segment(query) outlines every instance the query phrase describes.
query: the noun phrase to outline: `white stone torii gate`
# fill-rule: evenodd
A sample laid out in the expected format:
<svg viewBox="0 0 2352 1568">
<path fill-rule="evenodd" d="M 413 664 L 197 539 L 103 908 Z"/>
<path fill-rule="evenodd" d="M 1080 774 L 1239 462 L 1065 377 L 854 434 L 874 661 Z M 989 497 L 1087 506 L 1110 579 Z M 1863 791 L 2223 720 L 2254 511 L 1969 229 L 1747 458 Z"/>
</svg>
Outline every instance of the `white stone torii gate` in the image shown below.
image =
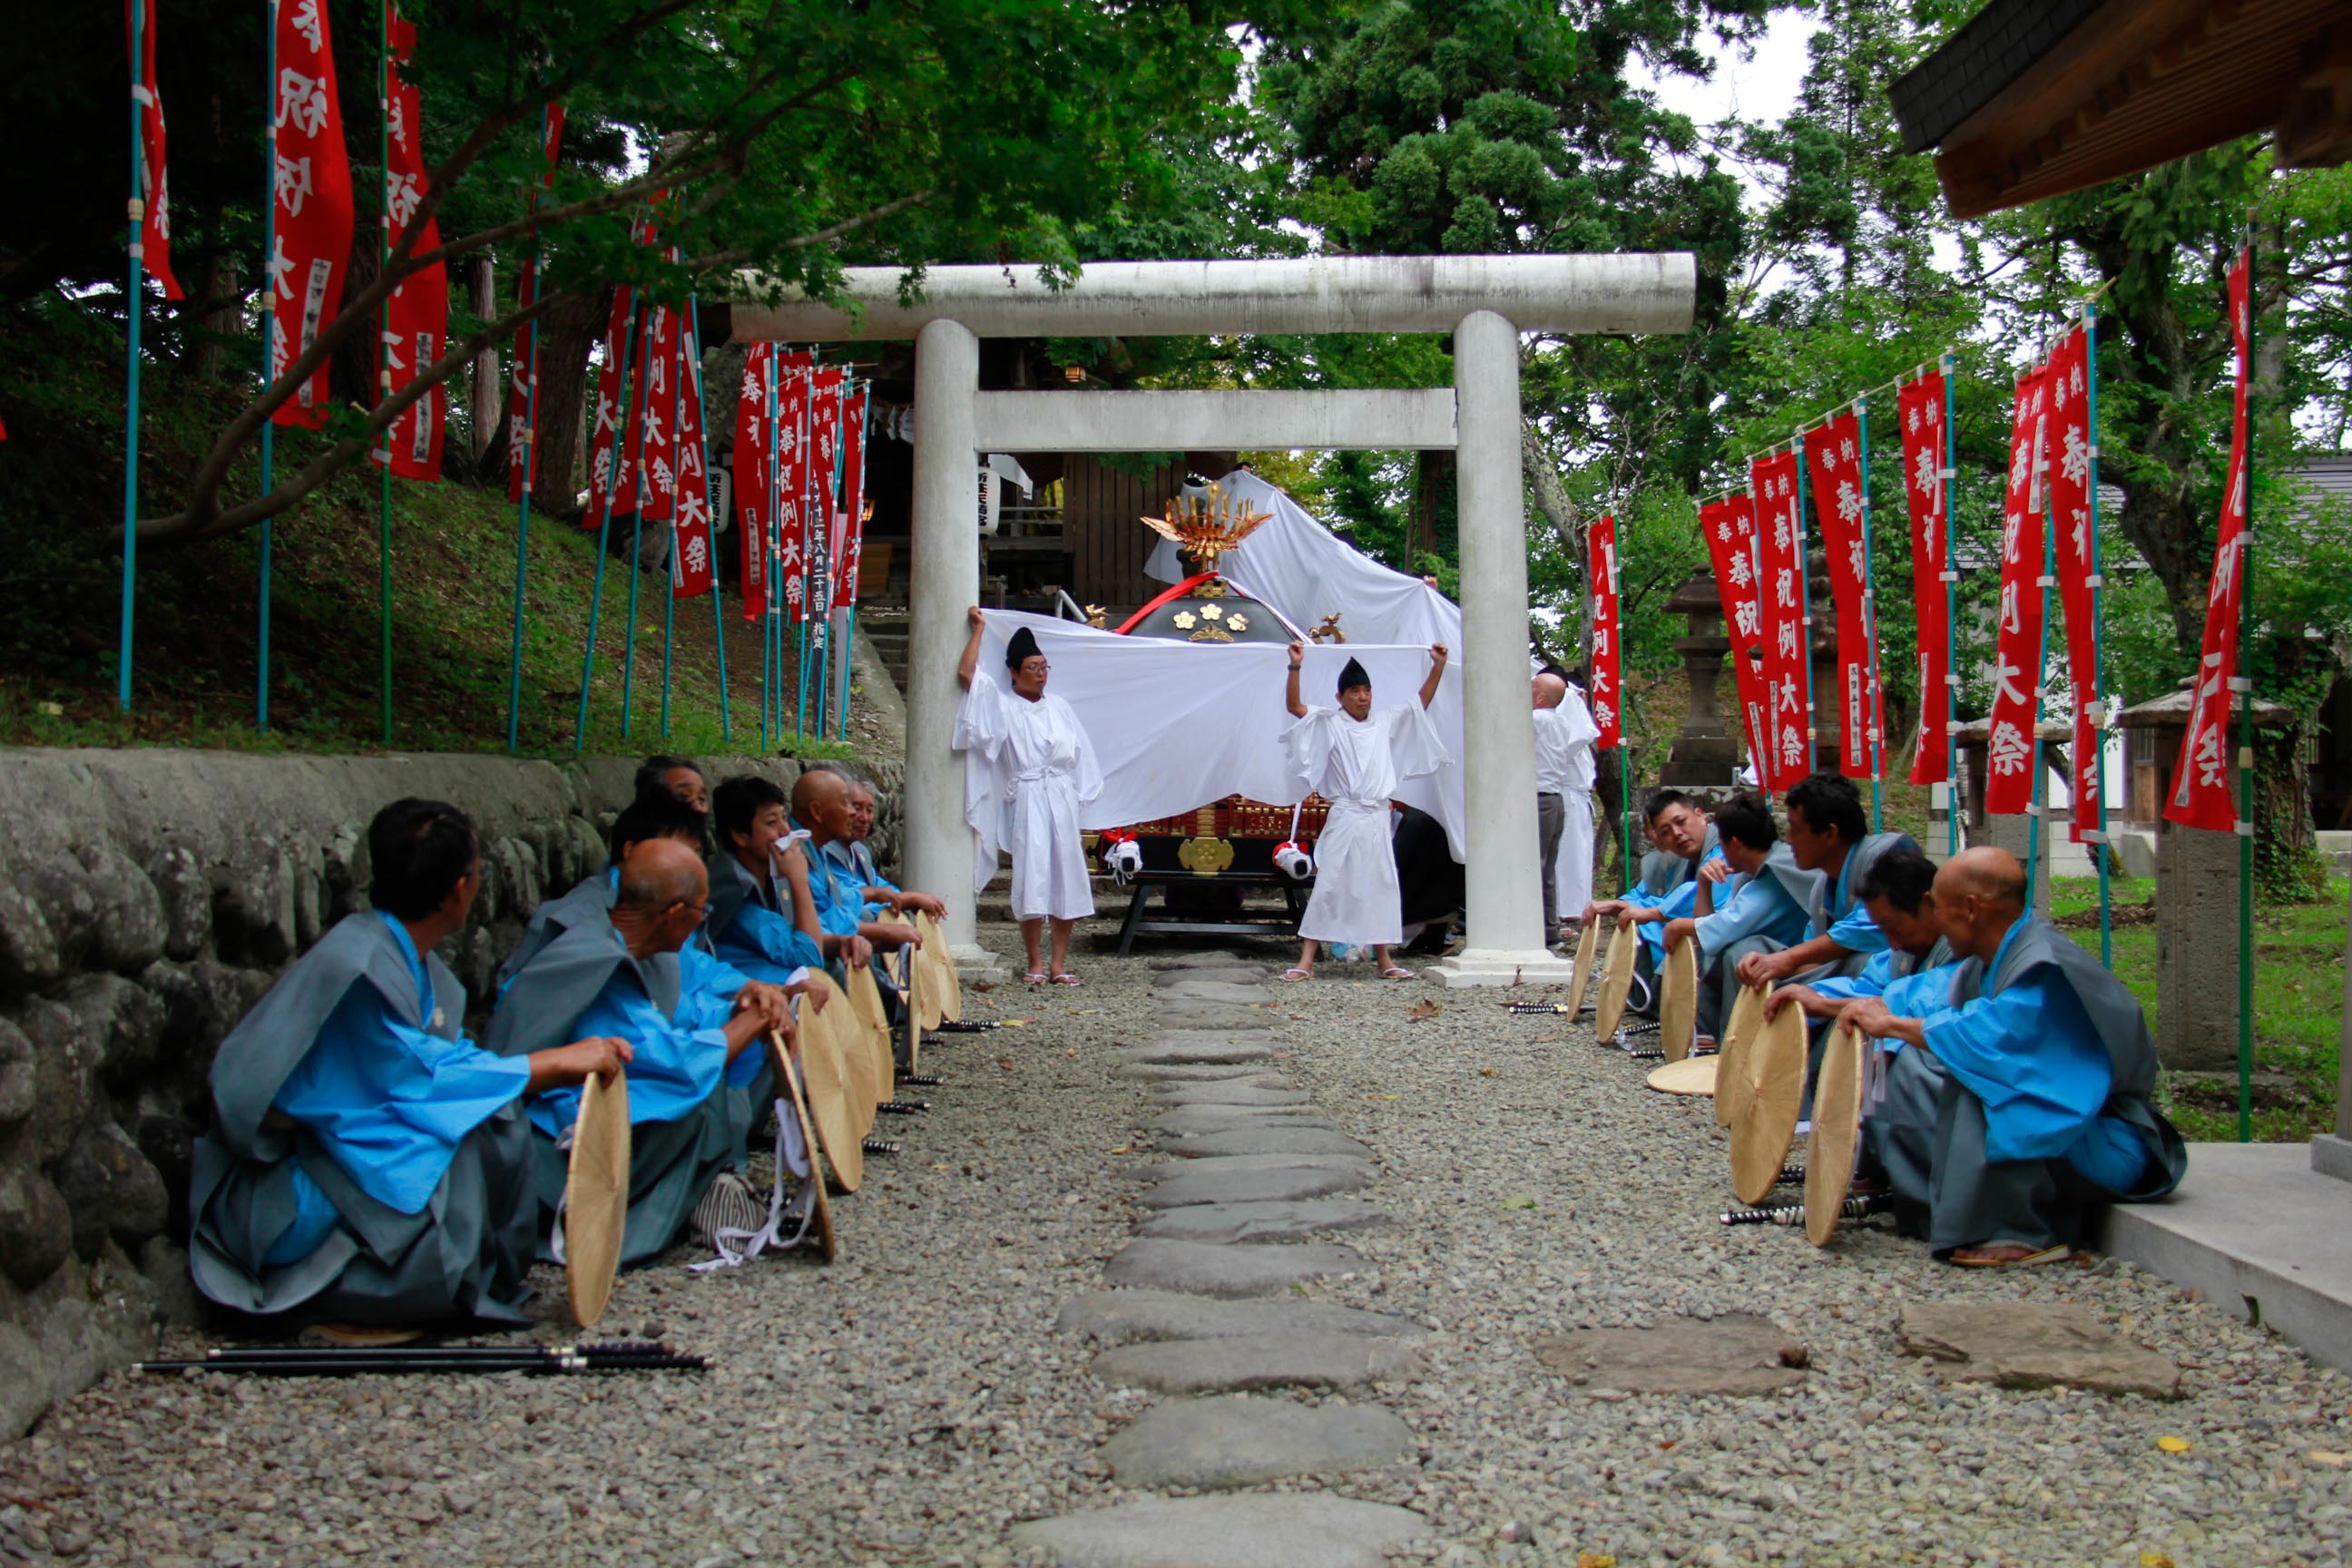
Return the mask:
<svg viewBox="0 0 2352 1568">
<path fill-rule="evenodd" d="M 1564 975 L 1541 931 L 1532 740 L 1526 668 L 1528 626 L 1519 402 L 1519 333 L 1682 333 L 1693 322 L 1696 265 L 1688 253 L 1093 263 L 1066 288 L 1048 288 L 1033 265 L 937 267 L 924 273 L 919 300 L 901 302 L 898 268 L 850 268 L 840 305 L 804 300 L 735 306 L 731 336 L 740 341 L 916 341 L 904 875 L 910 885 L 960 893 L 972 861 L 959 761 L 948 744 L 961 697 L 953 673 L 980 584 L 973 472 L 983 452 L 1292 448 L 1446 448 L 1457 451 L 1466 843 L 1465 951 L 1439 966 L 1450 986 Z M 1454 388 L 1403 391 L 980 392 L 980 337 L 1241 335 L 1447 331 L 1454 334 Z M 947 933 L 960 958 L 979 959 L 971 900 L 951 897 Z"/>
</svg>

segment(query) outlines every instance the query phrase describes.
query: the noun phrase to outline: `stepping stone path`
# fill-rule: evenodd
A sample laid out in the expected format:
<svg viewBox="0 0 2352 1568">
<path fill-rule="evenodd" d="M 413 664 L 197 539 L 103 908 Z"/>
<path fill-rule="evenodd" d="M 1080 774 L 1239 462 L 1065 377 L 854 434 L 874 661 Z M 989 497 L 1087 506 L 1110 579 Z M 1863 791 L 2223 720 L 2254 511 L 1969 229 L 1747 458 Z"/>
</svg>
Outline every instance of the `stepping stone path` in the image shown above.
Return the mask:
<svg viewBox="0 0 2352 1568">
<path fill-rule="evenodd" d="M 1283 1390 L 1347 1391 L 1360 1401 L 1423 1375 L 1418 1324 L 1310 1298 L 1314 1281 L 1360 1270 L 1365 1260 L 1350 1247 L 1316 1238 L 1394 1224 L 1374 1202 L 1330 1195 L 1371 1185 L 1380 1174 L 1368 1147 L 1343 1132 L 1279 1067 L 1278 996 L 1262 969 L 1218 963 L 1154 967 L 1155 1013 L 1165 1032 L 1130 1046 L 1117 1071 L 1141 1083 L 1156 1110 L 1147 1123 L 1166 1158 L 1139 1165 L 1139 1235 L 1103 1266 L 1105 1289 L 1066 1304 L 1057 1330 L 1103 1345 L 1091 1369 L 1106 1384 L 1199 1397 L 1158 1403 L 1108 1441 L 1102 1456 L 1120 1485 L 1134 1489 L 1186 1488 L 1230 1494 L 1120 1504 L 1017 1525 L 1012 1542 L 1069 1568 L 1377 1568 L 1393 1550 L 1430 1532 L 1420 1514 L 1319 1490 L 1250 1494 L 1234 1489 L 1388 1465 L 1412 1457 L 1413 1433 L 1395 1413 L 1370 1403 L 1304 1403 Z"/>
<path fill-rule="evenodd" d="M 1933 1375 L 1950 1383 L 1986 1383 L 2021 1390 L 2063 1385 L 2095 1392 L 2174 1399 L 2181 1395 L 2180 1370 L 2173 1359 L 2120 1336 L 2092 1307 L 2063 1304 L 1960 1302 L 1912 1302 L 1904 1307 L 1899 1324 L 1899 1347 L 1905 1354 L 1927 1357 Z"/>
<path fill-rule="evenodd" d="M 1635 1394 L 1753 1395 L 1774 1393 L 1801 1382 L 1809 1357 L 1790 1334 L 1759 1315 L 1734 1312 L 1708 1320 L 1681 1317 L 1650 1329 L 1599 1329 L 1538 1340 L 1532 1346 L 1536 1360 L 1588 1389 Z"/>
</svg>

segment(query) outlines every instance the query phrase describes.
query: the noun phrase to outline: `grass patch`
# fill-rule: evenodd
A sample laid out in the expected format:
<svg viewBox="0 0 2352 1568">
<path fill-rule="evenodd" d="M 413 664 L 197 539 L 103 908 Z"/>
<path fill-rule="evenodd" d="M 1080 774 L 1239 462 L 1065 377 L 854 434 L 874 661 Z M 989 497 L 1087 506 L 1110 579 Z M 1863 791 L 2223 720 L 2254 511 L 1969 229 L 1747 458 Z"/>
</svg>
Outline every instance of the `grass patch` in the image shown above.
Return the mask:
<svg viewBox="0 0 2352 1568">
<path fill-rule="evenodd" d="M 59 367 L 10 387 L 4 409 L 10 434 L 0 481 L 0 743 L 60 746 L 166 744 L 262 751 L 505 751 L 518 521 L 500 488 L 394 480 L 390 515 L 393 696 L 389 738 L 383 721 L 379 595 L 379 475 L 371 466 L 348 470 L 277 520 L 272 532 L 270 729 L 257 730 L 260 537 L 255 530 L 196 545 L 142 551 L 137 568 L 131 710 L 116 699 L 121 557 L 110 536 L 120 524 L 122 477 L 120 340 L 55 302 L 0 315 L 0 349 L 12 362 Z M 667 573 L 631 573 L 625 522 L 606 563 L 583 750 L 758 752 L 761 642 L 730 587 L 718 626 L 708 596 L 677 603 L 670 626 Z M 526 755 L 572 755 L 597 561 L 595 532 L 538 512 L 530 520 L 516 749 Z M 235 389 L 154 363 L 142 384 L 142 511 L 168 510 L 235 405 Z M 767 750 L 845 756 L 860 750 L 855 712 L 851 745 L 793 742 L 801 672 L 791 643 L 779 678 L 784 716 Z M 276 470 L 290 475 L 317 449 L 314 435 L 279 431 Z M 258 470 L 249 458 L 228 489 L 232 500 L 255 493 Z M 730 723 L 721 719 L 719 657 L 723 646 Z M 664 709 L 664 647 L 669 651 L 667 720 Z"/>
<path fill-rule="evenodd" d="M 2330 879 L 2325 897 L 2313 902 L 2258 903 L 2255 910 L 2253 1136 L 2258 1142 L 2299 1142 L 2332 1129 L 2336 1106 L 2342 1013 L 2347 882 L 2341 877 Z M 2157 1022 L 2156 932 L 2153 921 L 2154 879 L 2112 878 L 2115 972 L 2140 1001 L 2153 1027 Z M 2237 1137 L 2237 1086 L 2234 1079 L 2167 1073 L 2159 1089 L 2159 1103 L 2191 1141 L 2231 1141 Z M 2054 878 L 2052 916 L 2091 952 L 2099 952 L 2095 878 Z"/>
</svg>

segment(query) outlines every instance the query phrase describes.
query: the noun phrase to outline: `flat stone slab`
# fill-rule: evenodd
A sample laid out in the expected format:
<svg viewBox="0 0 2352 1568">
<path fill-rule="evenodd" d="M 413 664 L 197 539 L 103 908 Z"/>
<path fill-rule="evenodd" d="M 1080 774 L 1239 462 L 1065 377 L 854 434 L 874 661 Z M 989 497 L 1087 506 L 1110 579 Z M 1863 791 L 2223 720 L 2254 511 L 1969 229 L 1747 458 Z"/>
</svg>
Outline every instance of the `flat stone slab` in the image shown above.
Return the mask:
<svg viewBox="0 0 2352 1568">
<path fill-rule="evenodd" d="M 1277 1301 L 1221 1300 L 1155 1289 L 1127 1289 L 1089 1293 L 1066 1302 L 1057 1317 L 1057 1331 L 1113 1345 L 1144 1342 L 1209 1340 L 1255 1336 L 1341 1335 L 1393 1339 L 1418 1336 L 1426 1331 L 1410 1321 L 1331 1303 L 1297 1300 Z"/>
<path fill-rule="evenodd" d="M 1228 1247 L 1183 1241 L 1133 1240 L 1105 1263 L 1105 1282 L 1222 1297 L 1242 1297 L 1272 1294 L 1306 1281 L 1357 1269 L 1364 1260 L 1350 1247 L 1328 1245 Z"/>
<path fill-rule="evenodd" d="M 1202 1084 L 1219 1082 L 1287 1082 L 1258 1062 L 1190 1064 L 1170 1064 L 1128 1061 L 1114 1068 L 1116 1077 L 1144 1080 L 1159 1085 Z"/>
<path fill-rule="evenodd" d="M 1275 972 L 1268 966 L 1204 961 L 1195 963 L 1155 965 L 1151 982 L 1155 987 L 1163 988 L 1204 981 L 1243 984 L 1258 983 L 1269 980 Z"/>
<path fill-rule="evenodd" d="M 1145 1208 L 1162 1210 L 1195 1205 L 1306 1200 L 1355 1190 L 1371 1184 L 1370 1173 L 1332 1168 L 1298 1167 L 1255 1172 L 1219 1171 L 1214 1164 L 1194 1166 L 1142 1192 L 1136 1200 Z"/>
<path fill-rule="evenodd" d="M 1211 1082 L 1165 1086 L 1153 1089 L 1153 1099 L 1170 1106 L 1203 1105 L 1298 1108 L 1311 1104 L 1312 1095 L 1297 1088 L 1269 1088 L 1254 1079 L 1237 1079 Z"/>
<path fill-rule="evenodd" d="M 1320 1494 L 1192 1498 L 1129 1504 L 1021 1524 L 1011 1532 L 1014 1545 L 1045 1552 L 1060 1568 L 1380 1568 L 1390 1550 L 1428 1533 L 1428 1522 L 1409 1510 Z"/>
<path fill-rule="evenodd" d="M 1152 1010 L 1155 1020 L 1171 1028 L 1214 1032 L 1264 1029 L 1271 1020 L 1268 1012 L 1209 1000 L 1180 997 L 1158 1002 Z"/>
<path fill-rule="evenodd" d="M 2162 1398 L 2180 1397 L 2180 1371 L 2172 1359 L 2124 1338 L 2109 1327 L 2097 1310 L 2079 1305 L 2024 1303 L 1918 1302 L 1904 1306 L 1898 1323 L 1898 1348 L 1904 1354 L 1928 1357 L 1932 1373 L 1943 1382 L 1990 1383 L 2001 1387 L 2029 1389 L 2060 1385 L 2108 1394 L 2136 1394 Z"/>
<path fill-rule="evenodd" d="M 1229 1158 L 1288 1158 L 1340 1156 L 1369 1159 L 1372 1151 L 1354 1138 L 1337 1131 L 1293 1125 L 1260 1126 L 1181 1138 L 1165 1143 L 1166 1153 L 1190 1159 Z"/>
<path fill-rule="evenodd" d="M 1412 1452 L 1412 1430 L 1394 1414 L 1379 1406 L 1305 1405 L 1284 1400 L 1234 1395 L 1159 1405 L 1106 1443 L 1100 1453 L 1122 1485 L 1141 1488 L 1181 1487 L 1211 1489 L 1239 1488 L 1293 1475 L 1339 1472 L 1389 1464 Z"/>
<path fill-rule="evenodd" d="M 1161 997 L 1170 1000 L 1188 1000 L 1248 1005 L 1276 1001 L 1276 995 L 1266 985 L 1236 982 L 1225 979 L 1188 976 L 1175 979 L 1158 988 Z"/>
<path fill-rule="evenodd" d="M 1223 1245 L 1285 1242 L 1327 1232 L 1384 1227 L 1396 1224 L 1394 1217 L 1370 1203 L 1346 1198 L 1318 1198 L 1297 1201 L 1249 1201 L 1210 1204 L 1162 1210 L 1139 1228 L 1138 1235 L 1145 1238 L 1190 1240 Z"/>
<path fill-rule="evenodd" d="M 1326 1117 L 1307 1114 L 1311 1108 L 1267 1106 L 1184 1106 L 1163 1113 L 1148 1123 L 1151 1131 L 1178 1137 L 1248 1129 L 1254 1127 L 1301 1127 L 1337 1131 L 1339 1124 Z"/>
<path fill-rule="evenodd" d="M 1212 1168 L 1231 1172 L 1320 1168 L 1361 1170 L 1368 1177 L 1375 1172 L 1375 1166 L 1363 1153 L 1301 1153 L 1282 1152 L 1188 1157 L 1196 1145 L 1211 1142 L 1205 1138 L 1171 1142 L 1168 1152 L 1171 1157 L 1129 1167 L 1124 1173 L 1147 1184 L 1164 1182 L 1199 1170 Z M 1315 1133 L 1308 1131 L 1293 1136 L 1338 1136 L 1333 1134 Z"/>
<path fill-rule="evenodd" d="M 1590 1388 L 1639 1394 L 1753 1395 L 1775 1393 L 1802 1382 L 1803 1351 L 1792 1334 L 1753 1314 L 1732 1313 L 1707 1320 L 1681 1317 L 1650 1329 L 1601 1329 L 1536 1340 L 1533 1352 L 1539 1363 Z"/>
<path fill-rule="evenodd" d="M 1292 1386 L 1349 1390 L 1367 1388 L 1376 1382 L 1405 1382 L 1421 1374 L 1423 1365 L 1418 1353 L 1401 1342 L 1363 1335 L 1307 1333 L 1247 1336 L 1131 1344 L 1105 1352 L 1093 1361 L 1091 1370 L 1108 1382 L 1171 1394 L 1230 1393 Z"/>
<path fill-rule="evenodd" d="M 1128 1062 L 1141 1065 L 1179 1066 L 1223 1065 L 1264 1062 L 1271 1058 L 1275 1037 L 1270 1034 L 1241 1034 L 1229 1038 L 1219 1037 L 1196 1037 L 1169 1036 L 1122 1053 Z"/>
</svg>

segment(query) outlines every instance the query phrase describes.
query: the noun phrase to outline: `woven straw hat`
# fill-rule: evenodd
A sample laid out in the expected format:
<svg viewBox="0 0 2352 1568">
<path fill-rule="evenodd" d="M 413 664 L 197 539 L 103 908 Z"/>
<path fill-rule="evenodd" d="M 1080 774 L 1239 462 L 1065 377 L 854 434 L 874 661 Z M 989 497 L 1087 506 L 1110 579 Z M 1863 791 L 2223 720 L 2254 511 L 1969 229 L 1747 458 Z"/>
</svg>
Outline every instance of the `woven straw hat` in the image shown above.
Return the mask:
<svg viewBox="0 0 2352 1568">
<path fill-rule="evenodd" d="M 891 1099 L 895 1082 L 889 1023 L 880 988 L 870 966 L 860 965 L 850 970 L 847 990 L 848 1013 L 842 1028 L 854 1031 L 867 1058 L 869 1074 L 880 1101 Z"/>
<path fill-rule="evenodd" d="M 923 938 L 922 955 L 933 966 L 938 984 L 938 1000 L 942 1017 L 949 1020 L 961 1020 L 961 980 L 950 945 L 940 927 L 928 913 L 918 911 L 915 921 L 916 928 Z"/>
<path fill-rule="evenodd" d="M 573 1321 L 582 1329 L 592 1327 L 602 1318 L 609 1300 L 621 1257 L 628 1203 L 632 1144 L 625 1073 L 616 1071 L 609 1081 L 593 1074 L 583 1085 L 570 1152 L 563 1219 L 567 1297 Z"/>
<path fill-rule="evenodd" d="M 851 1079 L 848 1057 L 833 1016 L 837 1010 L 846 1016 L 846 1007 L 838 1003 L 822 1011 L 804 1009 L 799 1023 L 798 1054 L 811 1120 L 835 1184 L 844 1192 L 855 1192 L 863 1180 L 863 1137 L 873 1122 L 875 1103 L 865 1085 L 862 1067 L 856 1080 Z"/>
<path fill-rule="evenodd" d="M 1809 1039 L 1803 1010 L 1792 1005 L 1780 1009 L 1748 1045 L 1740 1062 L 1740 1100 L 1729 1122 L 1733 1190 L 1743 1204 L 1759 1204 L 1770 1195 L 1792 1142 L 1803 1096 Z"/>
<path fill-rule="evenodd" d="M 1717 1055 L 1680 1059 L 1656 1068 L 1648 1075 L 1647 1083 L 1651 1089 L 1668 1094 L 1697 1096 L 1715 1095 L 1720 1058 Z"/>
<path fill-rule="evenodd" d="M 1742 985 L 1734 1002 L 1719 1042 L 1721 1067 L 1715 1106 L 1719 1125 L 1727 1126 L 1744 1089 L 1744 1059 L 1747 1048 L 1764 1026 L 1763 1006 L 1769 994 L 1769 987 Z"/>
<path fill-rule="evenodd" d="M 1688 1057 L 1695 1036 L 1699 979 L 1696 938 L 1687 938 L 1668 950 L 1660 1005 L 1661 1047 L 1667 1063 L 1678 1063 Z"/>
<path fill-rule="evenodd" d="M 920 946 L 908 951 L 905 966 L 908 983 L 904 1000 L 921 1030 L 936 1030 L 944 1016 L 944 996 L 936 955 L 940 940 L 935 928 L 924 937 Z M 922 931 L 924 921 L 919 913 L 916 930 Z"/>
<path fill-rule="evenodd" d="M 1574 957 L 1569 994 L 1566 1005 L 1568 1016 L 1573 1017 L 1581 1012 L 1594 967 L 1599 921 L 1595 920 L 1585 922 L 1580 931 Z"/>
<path fill-rule="evenodd" d="M 1595 1032 L 1597 1040 L 1605 1042 L 1614 1036 L 1621 1022 L 1633 978 L 1638 942 L 1633 921 L 1622 919 L 1617 923 L 1607 952 L 1596 1009 Z"/>
<path fill-rule="evenodd" d="M 876 1118 L 876 1107 L 889 1097 L 891 1080 L 887 1068 L 877 1070 L 862 1020 L 838 984 L 826 973 L 812 970 L 810 978 L 814 993 L 799 1011 L 799 1028 L 804 1033 L 814 1028 L 819 1038 L 829 1042 L 849 1097 L 849 1108 L 860 1138 L 872 1130 Z M 816 994 L 824 996 L 826 1005 L 821 1010 L 814 1005 Z"/>
<path fill-rule="evenodd" d="M 803 1094 L 780 1031 L 770 1031 L 765 1041 L 772 1074 L 781 1089 L 786 1112 L 796 1119 L 803 1147 L 808 1152 L 811 1168 L 814 1212 L 810 1228 L 824 1261 L 831 1262 L 838 1256 L 838 1238 L 834 1226 L 820 1159 L 818 1142 Z"/>
<path fill-rule="evenodd" d="M 1841 1211 L 1853 1182 L 1858 1156 L 1864 1092 L 1864 1053 L 1868 1047 L 1842 1023 L 1832 1028 L 1815 1084 L 1811 1132 L 1807 1150 L 1804 1194 L 1807 1236 L 1816 1247 L 1825 1247 L 1836 1233 Z"/>
</svg>

